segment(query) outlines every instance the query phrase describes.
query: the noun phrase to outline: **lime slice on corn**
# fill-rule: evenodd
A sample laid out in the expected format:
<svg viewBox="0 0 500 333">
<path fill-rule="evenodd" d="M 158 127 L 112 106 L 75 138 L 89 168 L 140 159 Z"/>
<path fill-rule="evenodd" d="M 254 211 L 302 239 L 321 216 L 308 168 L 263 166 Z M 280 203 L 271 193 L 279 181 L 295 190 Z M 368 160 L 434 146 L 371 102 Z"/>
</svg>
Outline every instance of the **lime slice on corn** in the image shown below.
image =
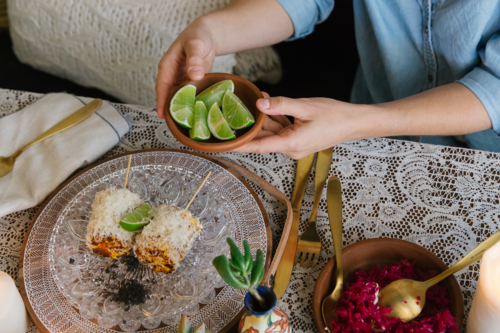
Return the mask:
<svg viewBox="0 0 500 333">
<path fill-rule="evenodd" d="M 230 140 L 236 138 L 236 137 L 223 115 L 216 103 L 214 103 L 210 109 L 207 120 L 209 129 L 212 134 L 215 137 L 220 140 Z"/>
<path fill-rule="evenodd" d="M 243 103 L 231 90 L 227 90 L 223 97 L 222 108 L 224 117 L 227 121 L 230 127 L 234 129 L 241 129 L 253 125 L 255 121 L 254 117 Z"/>
<path fill-rule="evenodd" d="M 170 104 L 170 113 L 175 122 L 181 126 L 187 128 L 192 128 L 193 124 L 193 111 L 195 102 L 196 88 L 194 85 L 186 85 L 177 91 L 173 97 Z"/>
<path fill-rule="evenodd" d="M 131 232 L 136 231 L 142 228 L 150 222 L 150 216 L 149 211 L 151 210 L 151 206 L 149 204 L 145 203 L 135 209 L 129 214 L 124 217 L 118 224 L 125 230 Z"/>
<path fill-rule="evenodd" d="M 205 105 L 202 101 L 196 101 L 194 108 L 194 118 L 193 127 L 189 131 L 190 138 L 196 140 L 206 140 L 210 138 L 210 133 L 207 122 L 208 113 L 207 109 Z"/>
<path fill-rule="evenodd" d="M 196 101 L 202 101 L 205 105 L 207 109 L 210 109 L 215 102 L 220 108 L 222 105 L 222 101 L 225 94 L 227 90 L 234 92 L 234 84 L 232 80 L 223 80 L 209 87 L 203 91 L 196 97 Z"/>
</svg>

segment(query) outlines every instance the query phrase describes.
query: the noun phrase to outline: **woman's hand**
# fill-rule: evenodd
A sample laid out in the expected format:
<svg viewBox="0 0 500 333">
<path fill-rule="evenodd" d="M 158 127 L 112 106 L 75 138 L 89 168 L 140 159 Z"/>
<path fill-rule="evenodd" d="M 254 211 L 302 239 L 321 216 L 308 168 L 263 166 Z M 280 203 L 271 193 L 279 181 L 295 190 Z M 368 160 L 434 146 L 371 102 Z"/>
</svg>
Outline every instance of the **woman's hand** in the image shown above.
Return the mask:
<svg viewBox="0 0 500 333">
<path fill-rule="evenodd" d="M 205 73 L 210 72 L 216 54 L 214 44 L 214 40 L 209 27 L 205 23 L 204 19 L 197 19 L 181 33 L 161 59 L 158 66 L 159 70 L 156 82 L 157 108 L 158 116 L 162 119 L 166 118 L 164 114 L 167 100 L 172 89 L 177 85 L 188 79 L 193 80 L 198 80 L 202 79 Z"/>
<path fill-rule="evenodd" d="M 266 119 L 263 128 L 255 138 L 245 145 L 235 150 L 239 152 L 265 153 L 270 152 L 280 152 L 298 160 L 305 156 L 349 140 L 356 139 L 359 135 L 354 120 L 365 112 L 366 106 L 347 103 L 325 98 L 315 98 L 293 99 L 282 97 L 275 97 L 271 98 L 265 93 L 265 98 L 257 100 L 257 108 L 270 117 Z M 294 116 L 294 125 L 290 124 L 285 115 Z"/>
<path fill-rule="evenodd" d="M 158 74 L 156 83 L 157 107 L 158 116 L 163 119 L 167 100 L 172 89 L 187 79 L 194 80 L 199 80 L 203 78 L 204 74 L 210 72 L 216 55 L 223 55 L 274 44 L 283 40 L 292 35 L 294 30 L 292 21 L 282 5 L 277 0 L 232 0 L 226 7 L 209 13 L 198 18 L 183 31 L 170 47 L 160 61 Z"/>
</svg>

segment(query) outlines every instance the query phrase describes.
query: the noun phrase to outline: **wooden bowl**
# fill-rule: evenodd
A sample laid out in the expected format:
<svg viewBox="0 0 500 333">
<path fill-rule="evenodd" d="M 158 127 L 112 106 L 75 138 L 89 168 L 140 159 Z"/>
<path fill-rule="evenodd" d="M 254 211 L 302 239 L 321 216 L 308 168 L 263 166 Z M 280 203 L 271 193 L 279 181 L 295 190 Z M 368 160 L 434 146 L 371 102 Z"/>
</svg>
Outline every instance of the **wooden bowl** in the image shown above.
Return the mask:
<svg viewBox="0 0 500 333">
<path fill-rule="evenodd" d="M 172 90 L 168 99 L 165 112 L 165 119 L 168 127 L 175 138 L 183 144 L 188 147 L 198 151 L 212 153 L 229 151 L 237 148 L 247 143 L 257 135 L 263 125 L 266 115 L 258 110 L 256 106 L 256 102 L 259 98 L 263 98 L 261 91 L 251 82 L 241 77 L 232 74 L 220 73 L 207 73 L 200 81 L 185 81 L 174 90 Z M 218 140 L 212 136 L 209 140 L 203 141 L 198 141 L 194 140 L 189 137 L 189 130 L 178 125 L 172 118 L 168 109 L 172 98 L 179 89 L 189 84 L 196 86 L 198 94 L 205 89 L 214 84 L 220 81 L 229 79 L 234 82 L 234 92 L 241 100 L 252 114 L 256 120 L 254 125 L 244 129 L 236 131 L 236 139 L 225 141 Z"/>
<path fill-rule="evenodd" d="M 361 241 L 347 247 L 343 250 L 342 257 L 344 273 L 344 286 L 348 276 L 355 271 L 362 269 L 367 270 L 376 267 L 379 263 L 381 267 L 398 262 L 403 259 L 407 259 L 416 262 L 416 267 L 425 270 L 438 270 L 440 273 L 448 268 L 444 262 L 431 252 L 424 248 L 416 244 L 404 240 L 384 238 L 378 238 Z M 317 327 L 320 332 L 326 332 L 322 317 L 321 305 L 324 298 L 333 291 L 335 284 L 335 259 L 331 258 L 327 263 L 319 275 L 314 288 L 313 297 L 313 310 L 315 322 Z M 458 328 L 461 329 L 464 316 L 464 309 L 463 296 L 459 284 L 454 276 L 450 276 L 441 282 L 446 287 L 448 299 L 450 300 L 450 311 L 456 321 Z M 328 328 L 333 332 L 331 323 L 328 323 Z M 335 311 L 333 308 L 326 311 Z"/>
</svg>

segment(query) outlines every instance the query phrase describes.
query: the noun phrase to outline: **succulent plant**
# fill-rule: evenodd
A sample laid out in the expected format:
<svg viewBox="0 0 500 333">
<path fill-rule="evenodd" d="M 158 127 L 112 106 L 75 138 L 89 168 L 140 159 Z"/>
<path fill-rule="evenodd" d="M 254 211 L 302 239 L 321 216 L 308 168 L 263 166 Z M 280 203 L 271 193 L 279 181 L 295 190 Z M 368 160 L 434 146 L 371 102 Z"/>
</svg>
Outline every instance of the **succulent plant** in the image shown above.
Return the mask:
<svg viewBox="0 0 500 333">
<path fill-rule="evenodd" d="M 264 299 L 259 294 L 256 288 L 261 282 L 264 276 L 264 253 L 258 248 L 255 263 L 253 260 L 251 253 L 250 247 L 246 239 L 243 241 L 244 247 L 244 254 L 241 253 L 235 243 L 231 238 L 226 238 L 230 248 L 231 258 L 229 260 L 223 255 L 217 257 L 213 260 L 213 264 L 220 275 L 226 283 L 234 288 L 247 290 L 259 303 L 263 303 Z"/>
<path fill-rule="evenodd" d="M 191 323 L 189 319 L 186 315 L 183 314 L 179 323 L 178 329 L 178 333 L 213 333 L 213 330 L 206 330 L 204 322 L 197 327 L 193 329 Z"/>
</svg>

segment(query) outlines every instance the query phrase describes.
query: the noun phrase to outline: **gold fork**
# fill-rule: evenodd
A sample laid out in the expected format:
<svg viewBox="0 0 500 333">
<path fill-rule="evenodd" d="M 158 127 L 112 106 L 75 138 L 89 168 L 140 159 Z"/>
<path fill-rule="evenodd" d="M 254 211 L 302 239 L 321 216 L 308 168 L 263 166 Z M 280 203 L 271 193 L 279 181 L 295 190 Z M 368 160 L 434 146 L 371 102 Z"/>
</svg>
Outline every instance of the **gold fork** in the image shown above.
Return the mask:
<svg viewBox="0 0 500 333">
<path fill-rule="evenodd" d="M 315 189 L 313 206 L 308 226 L 304 232 L 300 237 L 297 245 L 297 249 L 295 259 L 295 264 L 299 263 L 299 265 L 305 268 L 309 267 L 313 268 L 317 263 L 319 259 L 321 248 L 321 240 L 316 229 L 316 224 L 317 212 L 322 194 L 328 175 L 332 160 L 333 148 L 329 148 L 319 152 L 318 153 L 316 161 L 315 174 Z"/>
</svg>

